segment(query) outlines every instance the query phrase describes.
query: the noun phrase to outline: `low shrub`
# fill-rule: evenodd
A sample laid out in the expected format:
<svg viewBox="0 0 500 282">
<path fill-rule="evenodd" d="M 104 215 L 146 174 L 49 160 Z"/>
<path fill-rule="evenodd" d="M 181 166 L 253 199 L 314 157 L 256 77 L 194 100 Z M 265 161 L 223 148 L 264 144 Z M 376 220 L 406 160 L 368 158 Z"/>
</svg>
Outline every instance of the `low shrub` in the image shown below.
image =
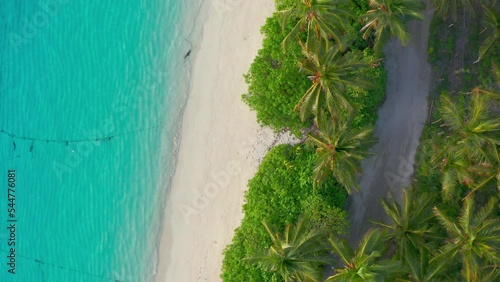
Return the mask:
<svg viewBox="0 0 500 282">
<path fill-rule="evenodd" d="M 344 205 L 347 198 L 346 190 L 333 180 L 327 181 L 322 188 L 313 192 L 311 176 L 316 157 L 312 148 L 302 145 L 293 146 L 281 145 L 274 148 L 267 154 L 254 177 L 249 181 L 248 190 L 245 196 L 246 202 L 243 207 L 245 215 L 240 226 L 236 230 L 231 244 L 225 248 L 221 278 L 227 282 L 253 281 L 257 282 L 272 281 L 283 281 L 279 275 L 263 271 L 256 266 L 241 260 L 244 258 L 255 254 L 267 249 L 272 244 L 261 222 L 264 218 L 269 225 L 281 230 L 289 223 L 294 223 L 301 214 L 305 213 L 311 223 L 322 230 L 331 234 L 339 234 L 344 232 L 347 225 L 346 214 L 341 209 Z"/>
</svg>

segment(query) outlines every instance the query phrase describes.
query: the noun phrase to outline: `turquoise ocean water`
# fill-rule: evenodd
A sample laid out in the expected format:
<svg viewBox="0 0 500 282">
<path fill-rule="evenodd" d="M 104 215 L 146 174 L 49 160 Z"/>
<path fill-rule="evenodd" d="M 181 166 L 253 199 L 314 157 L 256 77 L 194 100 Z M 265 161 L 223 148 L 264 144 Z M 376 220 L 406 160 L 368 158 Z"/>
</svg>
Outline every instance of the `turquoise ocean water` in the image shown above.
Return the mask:
<svg viewBox="0 0 500 282">
<path fill-rule="evenodd" d="M 0 5 L 0 255 L 0 281 L 152 281 L 157 259 L 157 246 L 165 196 L 175 162 L 175 138 L 187 92 L 188 62 L 182 57 L 192 46 L 184 39 L 189 37 L 198 5 L 195 1 L 165 0 L 1 0 Z M 8 170 L 15 170 L 15 226 L 15 274 L 9 273 L 9 231 Z"/>
</svg>

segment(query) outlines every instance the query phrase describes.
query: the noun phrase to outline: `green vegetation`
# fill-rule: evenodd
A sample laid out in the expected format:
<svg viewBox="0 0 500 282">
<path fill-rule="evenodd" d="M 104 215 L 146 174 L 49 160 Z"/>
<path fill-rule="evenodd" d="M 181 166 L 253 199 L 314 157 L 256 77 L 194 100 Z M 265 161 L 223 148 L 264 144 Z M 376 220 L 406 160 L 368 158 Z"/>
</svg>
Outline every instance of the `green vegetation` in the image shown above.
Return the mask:
<svg viewBox="0 0 500 282">
<path fill-rule="evenodd" d="M 418 191 L 436 195 L 433 209 L 434 217 L 428 222 L 435 232 L 424 241 L 424 246 L 430 244 L 434 250 L 438 248 L 438 252 L 424 248 L 420 255 L 424 254 L 436 281 L 498 281 L 500 277 L 499 266 L 500 213 L 496 198 L 500 190 L 498 173 L 500 165 L 498 153 L 500 144 L 500 121 L 497 108 L 498 88 L 495 84 L 498 60 L 498 41 L 494 39 L 496 30 L 489 24 L 491 17 L 500 7 L 486 7 L 473 11 L 460 4 L 450 19 L 444 20 L 442 14 L 435 16 L 431 25 L 429 44 L 429 59 L 436 77 L 437 86 L 435 90 L 430 122 L 424 129 L 417 158 L 418 169 L 416 175 Z M 456 56 L 463 56 L 462 64 L 456 64 Z M 446 1 L 446 4 L 458 3 L 461 1 Z M 468 24 L 453 25 L 453 22 L 463 22 Z M 487 46 L 490 39 L 492 46 Z M 470 50 L 467 54 L 463 50 Z M 448 52 L 449 56 L 442 56 Z"/>
<path fill-rule="evenodd" d="M 264 252 L 268 251 L 272 241 L 262 223 L 264 219 L 269 226 L 281 231 L 286 225 L 295 222 L 302 213 L 308 217 L 307 221 L 321 231 L 336 235 L 344 233 L 347 225 L 346 214 L 341 208 L 345 205 L 347 194 L 344 189 L 332 179 L 325 182 L 322 189 L 312 190 L 313 180 L 311 176 L 316 159 L 313 148 L 302 145 L 292 147 L 288 145 L 281 145 L 274 148 L 267 154 L 254 177 L 249 181 L 247 194 L 245 196 L 246 204 L 242 207 L 245 215 L 240 227 L 236 229 L 232 244 L 227 247 L 223 263 L 222 275 L 223 281 L 279 281 L 279 275 L 267 271 L 242 259 L 260 255 Z M 332 226 L 328 225 L 337 222 Z"/>
<path fill-rule="evenodd" d="M 372 137 L 373 127 L 367 127 L 360 129 L 351 129 L 348 120 L 344 118 L 337 121 L 322 118 L 318 125 L 322 130 L 309 134 L 309 139 L 317 146 L 316 153 L 318 157 L 314 171 L 314 179 L 320 185 L 327 179 L 333 175 L 338 182 L 346 189 L 349 194 L 359 189 L 359 185 L 356 180 L 356 173 L 362 173 L 361 162 L 369 155 L 368 150 L 375 142 Z"/>
<path fill-rule="evenodd" d="M 309 0 L 295 0 L 294 3 L 279 11 L 278 15 L 281 20 L 281 25 L 285 27 L 292 23 L 296 23 L 284 39 L 282 44 L 285 49 L 294 41 L 298 41 L 301 34 L 306 29 L 307 37 L 305 46 L 309 46 L 310 42 L 314 43 L 321 39 L 328 41 L 332 38 L 343 50 L 343 34 L 349 26 L 349 19 L 354 17 L 350 8 L 347 0 L 325 0 L 321 1 Z"/>
<path fill-rule="evenodd" d="M 398 261 L 402 262 L 404 271 L 401 276 L 410 279 L 402 281 L 455 281 L 449 277 L 453 270 L 449 272 L 450 269 L 446 258 L 438 257 L 438 247 L 445 238 L 439 230 L 435 219 L 433 215 L 432 208 L 435 199 L 430 193 L 422 193 L 411 187 L 409 190 L 404 191 L 403 199 L 401 205 L 393 199 L 383 201 L 382 204 L 387 214 L 391 220 L 389 223 L 377 223 L 381 226 L 389 231 L 389 242 L 396 246 L 394 256 Z"/>
<path fill-rule="evenodd" d="M 365 24 L 365 26 L 360 30 L 364 32 L 363 38 L 368 38 L 372 30 L 374 30 L 374 39 L 375 43 L 373 48 L 377 52 L 381 52 L 383 47 L 391 35 L 398 38 L 405 46 L 409 40 L 410 36 L 406 24 L 408 20 L 417 19 L 422 19 L 422 15 L 420 12 L 424 5 L 422 1 L 408 0 L 370 0 L 369 2 L 372 9 L 360 16 Z"/>
<path fill-rule="evenodd" d="M 316 41 L 310 42 L 306 32 L 297 35 L 307 42 L 292 41 L 282 49 L 282 43 L 300 18 L 293 18 L 290 9 L 299 9 L 295 5 L 305 5 L 302 3 L 315 1 L 278 1 L 278 7 L 281 11 L 268 18 L 261 30 L 264 35 L 263 45 L 245 77 L 249 86 L 247 94 L 243 95 L 243 100 L 256 112 L 259 123 L 264 126 L 269 126 L 275 130 L 289 129 L 298 136 L 311 125 L 311 113 L 314 118 L 323 109 L 329 109 L 332 115 L 345 110 L 355 111 L 354 126 L 364 126 L 375 122 L 377 108 L 385 94 L 386 73 L 379 59 L 363 40 L 359 32 L 360 24 L 355 19 L 368 7 L 365 1 L 358 0 L 346 3 L 338 7 L 349 7 L 354 16 L 347 26 L 341 27 L 346 29 L 344 33 L 347 37 L 342 40 L 343 48 L 349 47 L 347 52 L 337 49 L 331 49 Z M 370 79 L 369 83 L 360 83 L 362 77 Z M 297 67 L 300 61 L 302 70 Z M 336 66 L 340 66 L 344 68 L 337 70 Z M 325 76 L 318 76 L 317 71 Z M 286 25 L 280 27 L 280 22 Z M 352 107 L 343 109 L 346 105 Z M 318 60 L 318 55 L 323 58 Z M 320 101 L 313 99 L 318 97 Z"/>
<path fill-rule="evenodd" d="M 491 50 L 496 46 L 498 46 L 498 42 L 500 39 L 500 13 L 489 7 L 482 5 L 485 13 L 485 20 L 486 28 L 489 29 L 488 33 L 488 37 L 485 38 L 482 44 L 479 48 L 479 57 L 477 61 L 479 61 Z"/>
<path fill-rule="evenodd" d="M 316 118 L 315 122 L 318 123 L 319 116 L 327 109 L 330 115 L 335 117 L 344 112 L 352 113 L 355 110 L 345 95 L 347 88 L 360 89 L 367 89 L 370 85 L 367 78 L 363 78 L 361 70 L 368 67 L 368 62 L 366 62 L 361 52 L 341 52 L 340 47 L 336 46 L 330 47 L 320 43 L 314 46 L 313 50 L 309 53 L 303 48 L 306 59 L 299 63 L 300 70 L 313 82 L 311 86 L 297 104 L 296 109 L 298 109 L 301 120 L 306 122 L 312 115 Z"/>
<path fill-rule="evenodd" d="M 265 37 L 262 48 L 252 64 L 248 73 L 245 78 L 249 86 L 247 95 L 243 95 L 243 99 L 252 109 L 256 111 L 257 119 L 261 125 L 270 127 L 276 130 L 287 128 L 296 134 L 300 136 L 300 130 L 307 125 L 300 120 L 298 115 L 294 112 L 294 108 L 297 102 L 309 87 L 309 80 L 297 70 L 297 61 L 304 59 L 299 45 L 291 45 L 287 47 L 286 56 L 281 47 L 281 43 L 285 37 L 286 31 L 282 33 L 282 29 L 276 16 L 267 19 L 266 23 L 261 30 Z"/>
<path fill-rule="evenodd" d="M 398 252 L 398 256 L 401 261 L 410 256 L 417 254 L 424 245 L 426 238 L 434 236 L 435 230 L 431 228 L 431 220 L 433 216 L 431 209 L 434 202 L 434 197 L 427 193 L 424 193 L 419 195 L 415 189 L 404 190 L 402 204 L 401 206 L 392 196 L 389 200 L 383 200 L 382 205 L 392 223 L 377 223 L 381 226 L 387 228 L 390 232 L 389 239 L 393 240 L 397 245 Z"/>
<path fill-rule="evenodd" d="M 441 117 L 441 121 L 440 128 L 437 135 L 431 140 L 433 149 L 430 162 L 440 169 L 442 175 L 441 179 L 443 195 L 444 199 L 450 199 L 453 195 L 457 195 L 456 190 L 458 183 L 469 187 L 473 187 L 477 185 L 474 173 L 474 167 L 481 166 L 486 157 L 496 150 L 497 145 L 500 144 L 500 140 L 497 133 L 500 131 L 500 118 L 492 119 L 488 113 L 488 107 L 491 103 L 488 98 L 474 93 L 468 102 L 468 110 L 463 103 L 454 103 L 448 94 L 443 94 L 440 98 L 439 112 Z M 446 138 L 442 137 L 444 134 Z"/>
<path fill-rule="evenodd" d="M 377 223 L 379 228 L 369 230 L 355 250 L 340 236 L 344 235 L 348 225 L 344 208 L 348 193 L 357 188 L 356 175 L 361 172 L 361 161 L 368 156 L 368 148 L 373 144 L 372 127 L 376 119 L 376 111 L 385 91 L 386 75 L 378 55 L 389 36 L 396 36 L 404 43 L 408 41 L 407 20 L 421 18 L 422 1 L 413 0 L 331 1 L 327 0 L 277 0 L 278 12 L 268 19 L 262 30 L 265 36 L 263 46 L 246 76 L 250 92 L 242 98 L 256 112 L 259 122 L 276 130 L 288 129 L 300 136 L 307 134 L 307 141 L 295 146 L 281 145 L 272 149 L 264 159 L 253 179 L 249 181 L 243 220 L 225 254 L 221 278 L 225 281 L 322 281 L 323 266 L 334 265 L 336 270 L 326 281 L 498 281 L 500 277 L 500 209 L 495 198 L 500 190 L 500 120 L 495 106 L 498 98 L 498 7 L 474 10 L 470 1 L 433 1 L 438 11 L 431 25 L 428 54 L 437 82 L 429 123 L 424 129 L 418 154 L 415 187 L 407 190 L 401 202 L 390 197 L 381 203 L 390 221 Z M 469 19 L 474 14 L 477 18 L 476 22 L 458 27 L 451 22 Z M 462 59 L 459 65 L 455 58 L 460 55 Z M 485 30 L 478 22 L 487 24 Z M 489 5 L 495 1 L 481 1 Z"/>
<path fill-rule="evenodd" d="M 498 256 L 498 246 L 500 243 L 500 221 L 498 217 L 491 217 L 492 213 L 494 212 L 497 200 L 493 198 L 488 201 L 485 206 L 474 213 L 474 197 L 466 198 L 461 211 L 457 219 L 451 218 L 435 206 L 434 211 L 436 217 L 448 234 L 450 239 L 446 243 L 441 249 L 439 256 L 445 259 L 459 259 L 462 264 L 462 276 L 468 281 L 483 281 L 482 276 L 489 276 L 491 271 L 497 275 L 500 274 L 496 269 L 500 260 Z"/>
<path fill-rule="evenodd" d="M 322 234 L 316 230 L 310 228 L 303 218 L 298 220 L 295 225 L 287 225 L 283 235 L 273 230 L 263 220 L 263 224 L 272 242 L 272 244 L 267 251 L 258 256 L 247 258 L 245 260 L 259 264 L 261 268 L 270 272 L 276 272 L 282 276 L 285 281 L 304 281 L 311 280 L 316 281 L 322 278 L 322 266 L 332 262 L 328 255 L 328 247 L 324 243 L 324 239 Z"/>
<path fill-rule="evenodd" d="M 498 112 L 491 110 L 498 95 L 498 88 L 494 86 L 498 81 L 496 66 L 500 60 L 498 42 L 494 41 L 488 52 L 479 52 L 485 41 L 493 35 L 492 28 L 488 23 L 492 11 L 498 11 L 499 7 L 488 7 L 483 5 L 483 10 L 477 11 L 475 20 L 466 14 L 457 14 L 461 21 L 470 21 L 465 25 L 454 25 L 451 20 L 444 20 L 438 15 L 433 18 L 430 29 L 429 48 L 429 59 L 436 77 L 436 84 L 431 115 L 429 119 L 431 123 L 425 127 L 421 140 L 422 145 L 417 156 L 418 163 L 417 186 L 419 190 L 436 192 L 443 191 L 448 209 L 458 212 L 460 199 L 480 189 L 485 189 L 483 196 L 492 193 L 491 189 L 498 173 L 498 162 L 496 158 L 500 138 Z M 463 49 L 471 51 L 463 55 L 463 66 L 452 65 L 453 57 L 459 56 Z M 469 38 L 465 46 L 456 46 L 455 41 L 460 37 Z M 446 46 L 450 38 L 454 43 L 450 46 Z M 492 1 L 480 1 L 485 4 Z M 442 56 L 447 53 L 451 56 Z"/>
<path fill-rule="evenodd" d="M 391 279 L 401 274 L 402 266 L 398 261 L 385 259 L 384 257 L 388 250 L 387 239 L 387 235 L 385 231 L 377 229 L 367 231 L 357 249 L 353 250 L 345 239 L 339 242 L 334 239 L 329 239 L 335 253 L 339 255 L 344 265 L 340 268 L 336 269 L 335 274 L 327 279 L 327 282 L 334 281 L 384 281 L 387 279 Z"/>
</svg>

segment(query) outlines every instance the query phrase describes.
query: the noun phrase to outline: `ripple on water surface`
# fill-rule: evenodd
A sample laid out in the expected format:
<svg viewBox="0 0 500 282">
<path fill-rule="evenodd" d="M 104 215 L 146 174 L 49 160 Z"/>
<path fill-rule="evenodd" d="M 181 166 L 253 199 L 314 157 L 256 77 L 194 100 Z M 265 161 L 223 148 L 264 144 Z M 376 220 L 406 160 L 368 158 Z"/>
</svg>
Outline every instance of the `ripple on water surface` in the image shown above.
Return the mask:
<svg viewBox="0 0 500 282">
<path fill-rule="evenodd" d="M 185 97 L 185 84 L 180 82 L 187 69 L 177 54 L 185 52 L 183 26 L 178 24 L 188 4 L 179 0 L 81 1 L 21 1 L 7 0 L 0 3 L 0 89 L 0 173 L 5 176 L 8 169 L 16 169 L 16 275 L 8 274 L 6 231 L 0 231 L 0 250 L 5 253 L 0 260 L 0 281 L 148 281 L 152 279 L 157 235 L 165 187 L 159 183 L 162 171 L 171 170 L 173 158 L 172 151 L 163 148 L 172 148 L 176 125 Z M 7 189 L 0 189 L 0 218 L 2 227 L 7 221 Z"/>
</svg>

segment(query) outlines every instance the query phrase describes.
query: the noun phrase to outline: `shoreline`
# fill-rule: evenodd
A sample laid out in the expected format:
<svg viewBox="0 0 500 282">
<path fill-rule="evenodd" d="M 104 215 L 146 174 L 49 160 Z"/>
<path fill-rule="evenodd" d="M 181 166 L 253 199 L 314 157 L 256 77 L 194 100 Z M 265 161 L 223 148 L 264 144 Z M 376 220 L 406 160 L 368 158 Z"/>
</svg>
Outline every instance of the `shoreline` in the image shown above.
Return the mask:
<svg viewBox="0 0 500 282">
<path fill-rule="evenodd" d="M 207 14 L 206 19 L 202 20 L 199 46 L 193 48 L 187 100 L 178 137 L 179 143 L 175 169 L 163 216 L 158 253 L 158 261 L 155 281 L 219 281 L 220 269 L 222 262 L 222 251 L 232 238 L 233 232 L 242 219 L 241 208 L 247 181 L 252 177 L 260 160 L 267 151 L 266 143 L 273 142 L 274 133 L 268 129 L 261 129 L 256 120 L 255 115 L 241 100 L 241 95 L 247 91 L 243 76 L 247 71 L 262 43 L 261 27 L 274 10 L 274 3 L 262 0 L 246 1 L 237 1 L 231 5 L 215 1 L 203 3 L 202 13 Z"/>
</svg>

